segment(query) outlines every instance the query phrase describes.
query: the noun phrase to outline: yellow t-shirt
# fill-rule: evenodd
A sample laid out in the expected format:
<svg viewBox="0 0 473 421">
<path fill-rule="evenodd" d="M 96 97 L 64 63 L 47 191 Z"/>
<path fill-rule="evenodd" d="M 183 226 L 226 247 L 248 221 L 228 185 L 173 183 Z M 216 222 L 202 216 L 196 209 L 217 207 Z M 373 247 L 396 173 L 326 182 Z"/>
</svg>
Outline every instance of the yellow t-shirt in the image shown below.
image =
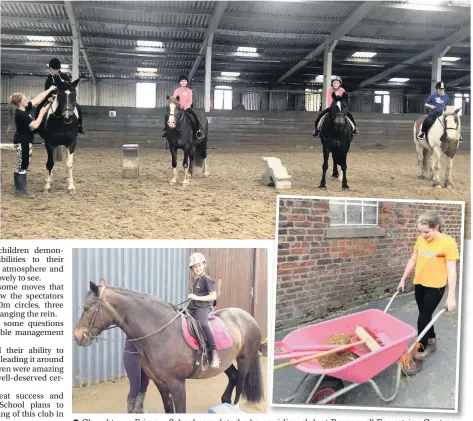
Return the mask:
<svg viewBox="0 0 473 421">
<path fill-rule="evenodd" d="M 455 239 L 447 235 L 443 234 L 428 243 L 420 234 L 415 244 L 414 251 L 417 252 L 417 257 L 415 271 L 414 284 L 420 284 L 427 287 L 441 288 L 445 286 L 448 280 L 447 275 L 447 261 L 455 260 L 459 260 L 459 254 Z"/>
</svg>

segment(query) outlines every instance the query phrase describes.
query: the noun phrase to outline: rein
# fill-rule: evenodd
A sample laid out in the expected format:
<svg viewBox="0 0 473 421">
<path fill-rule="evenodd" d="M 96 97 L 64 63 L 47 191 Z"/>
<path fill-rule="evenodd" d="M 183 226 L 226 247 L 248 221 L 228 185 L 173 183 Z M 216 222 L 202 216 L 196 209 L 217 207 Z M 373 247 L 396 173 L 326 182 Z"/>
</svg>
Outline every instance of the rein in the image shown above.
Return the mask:
<svg viewBox="0 0 473 421">
<path fill-rule="evenodd" d="M 117 342 L 117 341 L 101 338 L 100 339 L 99 335 L 93 336 L 89 330 L 95 321 L 98 312 L 100 312 L 101 322 L 102 326 L 102 331 L 110 330 L 121 326 L 119 325 L 113 325 L 105 328 L 103 317 L 103 308 L 102 310 L 103 302 L 103 294 L 105 290 L 106 286 L 100 291 L 99 297 L 95 298 L 98 302 L 98 303 L 83 335 L 87 340 L 94 339 L 98 342 L 99 339 L 104 341 L 111 342 Z M 127 339 L 127 341 L 132 342 L 138 341 L 149 337 L 155 334 L 159 333 L 165 329 L 175 321 L 187 308 L 192 300 L 188 299 L 176 305 L 176 307 L 186 303 L 188 304 L 185 307 L 177 312 L 176 316 L 164 325 L 158 329 L 145 336 L 133 339 Z"/>
<path fill-rule="evenodd" d="M 170 129 L 174 129 L 180 132 L 181 131 L 183 130 L 183 126 L 181 123 L 181 127 L 179 130 L 178 125 L 178 123 L 182 122 L 184 118 L 185 112 L 185 110 L 182 110 L 182 114 L 180 118 L 180 119 L 175 122 L 175 127 Z M 175 119 L 176 117 L 173 111 L 172 115 L 170 112 L 169 117 L 173 115 Z M 177 109 L 177 106 L 176 107 Z"/>
</svg>

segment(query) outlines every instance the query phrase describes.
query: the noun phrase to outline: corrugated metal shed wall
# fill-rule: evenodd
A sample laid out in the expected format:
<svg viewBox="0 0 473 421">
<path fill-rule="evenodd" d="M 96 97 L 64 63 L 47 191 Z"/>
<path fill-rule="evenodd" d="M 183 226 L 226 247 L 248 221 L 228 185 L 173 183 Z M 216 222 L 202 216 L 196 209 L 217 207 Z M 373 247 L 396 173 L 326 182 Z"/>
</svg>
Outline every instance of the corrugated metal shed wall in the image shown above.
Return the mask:
<svg viewBox="0 0 473 421">
<path fill-rule="evenodd" d="M 188 259 L 191 251 L 183 248 L 168 249 L 73 249 L 73 320 L 74 326 L 78 321 L 82 312 L 83 301 L 88 289 L 88 281 L 98 282 L 103 277 L 110 285 L 133 289 L 158 296 L 169 303 L 178 304 L 187 298 L 189 283 Z M 79 387 L 89 385 L 125 376 L 122 360 L 123 355 L 124 335 L 120 329 L 113 329 L 102 334 L 104 338 L 117 342 L 100 341 L 86 348 L 82 348 L 73 344 L 73 387 Z"/>
</svg>

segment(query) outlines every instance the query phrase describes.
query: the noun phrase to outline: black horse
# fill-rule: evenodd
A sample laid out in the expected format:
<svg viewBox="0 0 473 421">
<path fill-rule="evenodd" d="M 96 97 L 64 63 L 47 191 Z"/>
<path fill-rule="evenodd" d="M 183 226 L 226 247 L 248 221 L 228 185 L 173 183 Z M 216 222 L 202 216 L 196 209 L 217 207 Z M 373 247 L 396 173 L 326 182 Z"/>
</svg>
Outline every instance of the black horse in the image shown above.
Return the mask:
<svg viewBox="0 0 473 421">
<path fill-rule="evenodd" d="M 56 81 L 57 92 L 55 98 L 47 115 L 38 129 L 38 132 L 45 142 L 45 146 L 48 156 L 46 166 L 48 172 L 45 181 L 44 192 L 50 192 L 51 176 L 52 170 L 54 166 L 54 149 L 61 145 L 65 146 L 67 155 L 66 165 L 68 170 L 68 193 L 75 194 L 75 188 L 72 174 L 73 160 L 73 155 L 76 145 L 76 141 L 78 134 L 78 122 L 77 117 L 74 112 L 76 104 L 76 88 L 79 82 L 79 78 L 73 82 L 57 78 Z"/>
<path fill-rule="evenodd" d="M 177 170 L 177 150 L 181 148 L 184 152 L 183 166 L 184 170 L 184 176 L 183 185 L 188 185 L 189 179 L 194 174 L 194 166 L 203 167 L 203 173 L 205 177 L 209 174 L 206 160 L 207 156 L 208 122 L 206 117 L 202 117 L 205 136 L 201 139 L 196 139 L 190 115 L 185 110 L 180 107 L 178 95 L 176 98 L 167 96 L 168 102 L 166 117 L 167 126 L 166 137 L 172 157 L 173 178 L 170 180 L 170 184 L 175 184 L 177 181 L 178 168 Z"/>
<path fill-rule="evenodd" d="M 323 147 L 323 174 L 319 188 L 326 189 L 326 172 L 329 166 L 328 162 L 330 153 L 332 154 L 333 164 L 333 169 L 332 178 L 339 178 L 338 168 L 337 165 L 340 165 L 343 173 L 342 184 L 342 189 L 345 190 L 349 189 L 346 174 L 347 166 L 346 161 L 353 135 L 353 128 L 346 115 L 348 110 L 347 102 L 348 98 L 346 92 L 341 96 L 337 96 L 332 92 L 333 101 L 330 108 L 330 112 L 326 115 L 322 123 L 320 132 L 320 136 Z"/>
</svg>

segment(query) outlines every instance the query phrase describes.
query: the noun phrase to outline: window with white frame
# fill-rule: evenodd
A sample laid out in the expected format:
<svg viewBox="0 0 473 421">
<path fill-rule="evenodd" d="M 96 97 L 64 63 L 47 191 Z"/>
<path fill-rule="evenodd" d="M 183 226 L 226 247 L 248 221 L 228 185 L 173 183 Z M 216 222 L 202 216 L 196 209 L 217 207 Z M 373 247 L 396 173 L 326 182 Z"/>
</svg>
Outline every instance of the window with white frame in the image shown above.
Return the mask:
<svg viewBox="0 0 473 421">
<path fill-rule="evenodd" d="M 306 111 L 319 111 L 321 107 L 321 99 L 322 95 L 321 94 L 322 90 L 320 89 L 316 89 L 318 90 L 306 88 L 305 91 L 305 105 Z"/>
<path fill-rule="evenodd" d="M 456 109 L 459 108 L 461 108 L 458 114 L 461 115 L 463 114 L 463 98 L 468 98 L 465 102 L 469 102 L 469 98 L 469 94 L 467 94 L 455 93 L 454 100 L 454 104 L 453 104 Z"/>
<path fill-rule="evenodd" d="M 378 225 L 378 202 L 371 200 L 341 199 L 333 199 L 329 201 L 329 206 L 330 226 L 354 226 Z"/>
<path fill-rule="evenodd" d="M 156 83 L 136 83 L 136 108 L 156 108 Z"/>
<path fill-rule="evenodd" d="M 232 110 L 233 101 L 233 92 L 231 86 L 216 86 L 214 92 L 214 109 Z"/>
</svg>

